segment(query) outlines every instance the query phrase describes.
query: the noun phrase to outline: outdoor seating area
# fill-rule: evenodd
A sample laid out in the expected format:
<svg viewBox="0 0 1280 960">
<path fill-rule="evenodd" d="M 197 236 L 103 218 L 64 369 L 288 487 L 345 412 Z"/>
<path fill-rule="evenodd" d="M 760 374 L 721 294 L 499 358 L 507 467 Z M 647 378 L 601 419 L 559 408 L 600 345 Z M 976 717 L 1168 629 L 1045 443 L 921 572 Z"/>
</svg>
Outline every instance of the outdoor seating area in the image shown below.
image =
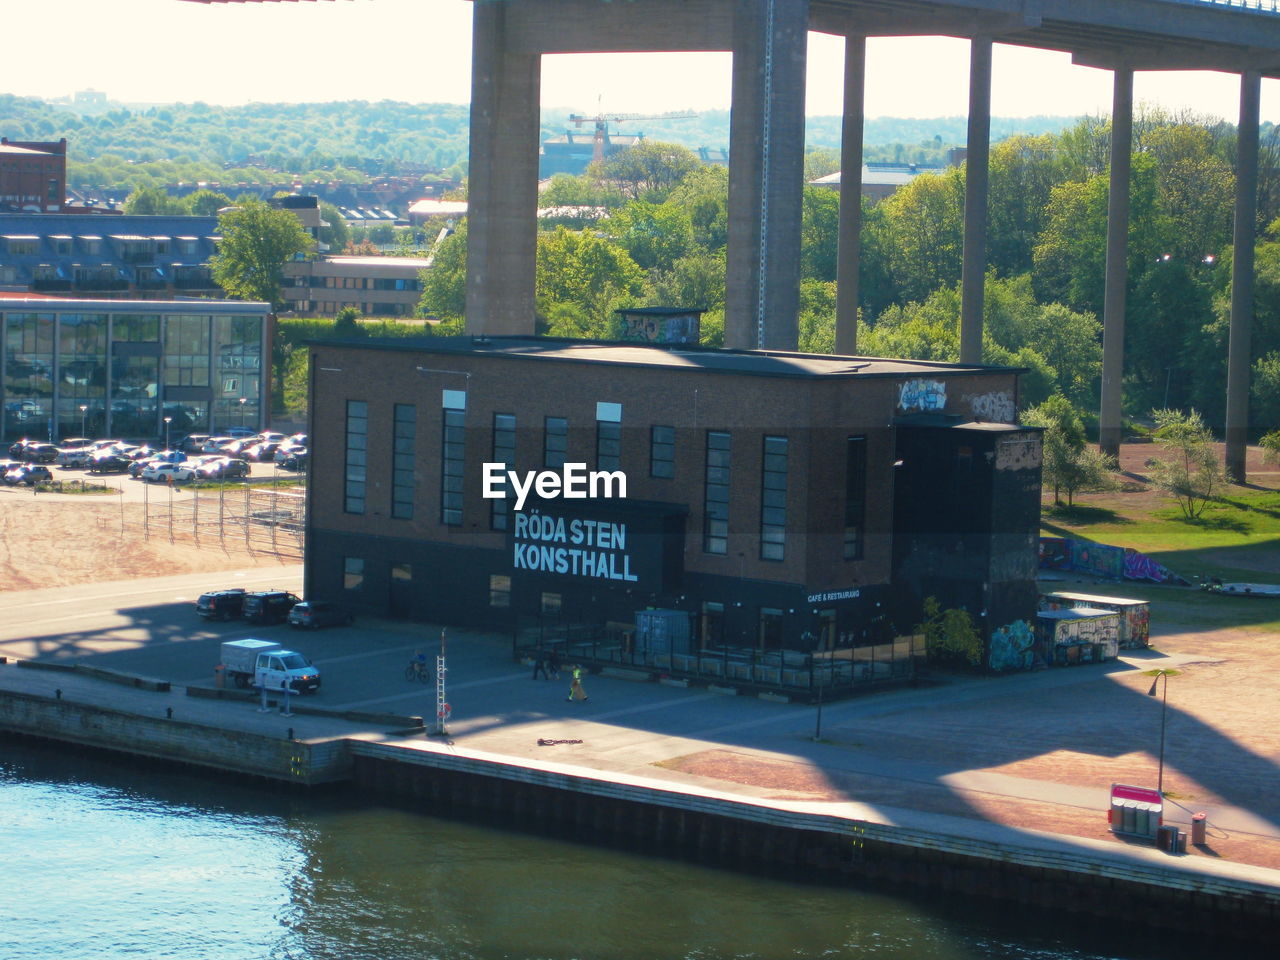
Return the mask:
<svg viewBox="0 0 1280 960">
<path fill-rule="evenodd" d="M 763 650 L 753 647 L 723 644 L 680 652 L 637 649 L 625 624 L 589 625 L 547 619 L 520 625 L 513 635 L 514 654 L 517 659 L 555 652 L 563 663 L 577 663 L 596 669 L 612 666 L 646 671 L 655 675 L 736 688 L 743 692 L 777 692 L 784 695 L 829 698 L 849 695 L 869 685 L 909 681 L 923 674 L 925 662 L 924 636 L 901 636 L 887 643 L 812 652 L 784 649 Z"/>
</svg>

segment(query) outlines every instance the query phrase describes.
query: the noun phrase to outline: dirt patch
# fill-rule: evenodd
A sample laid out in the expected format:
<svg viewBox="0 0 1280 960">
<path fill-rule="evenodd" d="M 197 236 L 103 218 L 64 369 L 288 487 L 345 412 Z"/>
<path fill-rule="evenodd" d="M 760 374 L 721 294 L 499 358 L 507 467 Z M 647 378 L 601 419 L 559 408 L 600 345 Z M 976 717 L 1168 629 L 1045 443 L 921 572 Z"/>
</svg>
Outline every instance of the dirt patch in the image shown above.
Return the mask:
<svg viewBox="0 0 1280 960">
<path fill-rule="evenodd" d="M 33 494 L 26 489 L 0 491 L 0 589 L 14 591 L 66 585 L 150 577 L 162 573 L 169 575 L 296 563 L 294 559 L 283 561 L 273 555 L 236 548 L 234 541 L 223 544 L 213 538 L 199 547 L 167 536 L 162 528 L 145 539 L 140 531 L 142 504 L 121 504 L 116 496 Z"/>
</svg>

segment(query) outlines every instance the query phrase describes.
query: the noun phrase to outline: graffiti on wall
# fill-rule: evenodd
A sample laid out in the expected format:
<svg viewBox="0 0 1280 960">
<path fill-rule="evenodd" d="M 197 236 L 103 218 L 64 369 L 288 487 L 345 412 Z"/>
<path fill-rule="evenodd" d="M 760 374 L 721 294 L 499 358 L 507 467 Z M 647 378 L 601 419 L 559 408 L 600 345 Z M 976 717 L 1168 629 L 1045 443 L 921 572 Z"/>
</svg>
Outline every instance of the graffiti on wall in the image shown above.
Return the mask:
<svg viewBox="0 0 1280 960">
<path fill-rule="evenodd" d="M 975 419 L 1003 423 L 1014 423 L 1016 418 L 1016 410 L 1012 391 L 994 391 L 982 394 L 966 394 L 961 399 L 969 405 L 970 413 Z"/>
<path fill-rule="evenodd" d="M 1019 433 L 1000 440 L 996 447 L 995 470 L 1012 471 L 1040 468 L 1042 460 L 1042 446 L 1038 434 Z"/>
<path fill-rule="evenodd" d="M 916 379 L 903 382 L 899 388 L 898 409 L 904 412 L 918 411 L 927 412 L 941 412 L 946 406 L 946 389 L 943 381 Z"/>
<path fill-rule="evenodd" d="M 1043 569 L 1070 570 L 1115 580 L 1128 579 L 1187 586 L 1186 580 L 1146 555 L 1132 549 L 1066 538 L 1041 537 L 1039 544 L 1039 566 Z"/>
<path fill-rule="evenodd" d="M 1044 665 L 1042 658 L 1037 657 L 1034 632 L 1030 624 L 1023 620 L 1019 620 L 996 629 L 990 638 L 988 663 L 991 670 L 999 672 L 1017 670 L 1030 670 Z"/>
</svg>

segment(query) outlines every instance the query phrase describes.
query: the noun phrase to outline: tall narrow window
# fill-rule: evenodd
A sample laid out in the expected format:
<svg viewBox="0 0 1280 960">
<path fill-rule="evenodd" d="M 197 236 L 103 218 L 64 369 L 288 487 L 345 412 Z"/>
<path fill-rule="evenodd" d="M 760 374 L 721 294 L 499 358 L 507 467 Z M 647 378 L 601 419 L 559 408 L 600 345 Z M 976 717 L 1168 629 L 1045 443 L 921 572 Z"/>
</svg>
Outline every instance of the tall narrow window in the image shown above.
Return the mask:
<svg viewBox="0 0 1280 960">
<path fill-rule="evenodd" d="M 552 417 L 546 417 L 544 423 L 544 466 L 550 469 L 558 469 L 563 467 L 566 457 L 568 441 L 568 422 L 566 418 Z"/>
<path fill-rule="evenodd" d="M 365 566 L 365 558 L 355 557 L 344 557 L 344 576 L 343 585 L 345 590 L 350 591 L 360 590 L 364 586 Z"/>
<path fill-rule="evenodd" d="M 760 559 L 781 561 L 785 559 L 785 542 L 787 511 L 788 453 L 788 438 L 766 436 L 763 440 L 760 529 Z"/>
<path fill-rule="evenodd" d="M 351 400 L 347 402 L 346 419 L 345 472 L 345 513 L 364 514 L 366 504 L 368 419 L 368 403 Z"/>
<path fill-rule="evenodd" d="M 843 559 L 862 559 L 864 542 L 867 455 L 865 436 L 847 437 L 846 452 L 846 495 L 843 548 Z"/>
<path fill-rule="evenodd" d="M 670 426 L 660 426 L 656 425 L 651 428 L 650 474 L 652 477 L 669 479 L 674 477 L 675 446 L 675 428 Z"/>
<path fill-rule="evenodd" d="M 615 471 L 620 469 L 622 404 L 610 402 L 597 402 L 597 469 L 603 471 Z"/>
<path fill-rule="evenodd" d="M 504 470 L 514 468 L 516 440 L 516 419 L 514 415 L 506 414 L 493 414 L 493 437 L 492 462 L 503 464 Z M 505 495 L 502 499 L 491 499 L 491 529 L 496 530 L 508 530 L 511 503 Z M 502 487 L 506 492 L 505 472 Z"/>
<path fill-rule="evenodd" d="M 393 438 L 392 511 L 393 518 L 412 519 L 414 511 L 416 423 L 416 409 L 414 405 L 396 404 L 394 408 Z"/>
<path fill-rule="evenodd" d="M 730 465 L 730 433 L 708 431 L 706 435 L 706 458 L 704 492 L 704 533 L 703 548 L 706 553 L 726 555 L 729 524 Z"/>
<path fill-rule="evenodd" d="M 441 484 L 441 522 L 446 525 L 461 525 L 463 521 L 464 474 L 465 458 L 465 409 L 444 409 L 443 414 Z"/>
</svg>

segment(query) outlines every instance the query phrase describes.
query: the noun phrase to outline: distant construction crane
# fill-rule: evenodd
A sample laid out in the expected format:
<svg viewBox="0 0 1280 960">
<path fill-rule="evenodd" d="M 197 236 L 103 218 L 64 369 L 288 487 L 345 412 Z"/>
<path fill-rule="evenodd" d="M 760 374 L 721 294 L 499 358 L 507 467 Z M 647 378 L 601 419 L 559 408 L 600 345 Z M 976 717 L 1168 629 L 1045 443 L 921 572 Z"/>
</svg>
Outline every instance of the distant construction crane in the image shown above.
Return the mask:
<svg viewBox="0 0 1280 960">
<path fill-rule="evenodd" d="M 594 123 L 593 162 L 603 161 L 604 144 L 607 134 L 607 125 L 611 122 L 654 120 L 689 119 L 696 118 L 697 114 L 689 112 L 670 112 L 659 114 L 645 114 L 623 113 L 606 114 L 600 113 L 594 116 L 571 114 L 568 119 L 579 127 L 584 123 Z"/>
</svg>

